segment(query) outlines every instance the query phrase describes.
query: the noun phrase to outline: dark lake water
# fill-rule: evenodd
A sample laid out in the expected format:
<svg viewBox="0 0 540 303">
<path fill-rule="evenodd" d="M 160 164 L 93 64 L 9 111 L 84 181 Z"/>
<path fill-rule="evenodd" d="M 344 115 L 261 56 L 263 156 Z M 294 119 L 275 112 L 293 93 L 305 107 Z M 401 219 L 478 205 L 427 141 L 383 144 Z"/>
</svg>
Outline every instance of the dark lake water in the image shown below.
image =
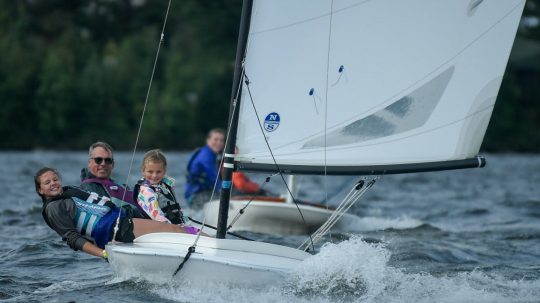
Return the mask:
<svg viewBox="0 0 540 303">
<path fill-rule="evenodd" d="M 0 206 L 0 302 L 306 302 L 540 302 L 540 155 L 483 155 L 487 160 L 486 168 L 431 173 L 384 176 L 359 200 L 353 211 L 361 218 L 336 231 L 317 246 L 317 254 L 307 260 L 279 285 L 269 285 L 264 289 L 232 288 L 227 285 L 202 285 L 154 284 L 143 279 L 127 280 L 115 276 L 106 262 L 86 254 L 70 250 L 53 231 L 48 228 L 41 217 L 41 202 L 33 188 L 33 174 L 43 166 L 51 166 L 61 170 L 64 185 L 78 184 L 80 169 L 86 167 L 87 152 L 0 152 L 0 179 L 3 197 Z M 326 186 L 330 194 L 354 180 L 344 177 L 303 176 L 299 178 L 299 197 L 304 200 L 321 201 L 325 195 L 323 191 Z M 176 196 L 183 197 L 184 169 L 187 153 L 166 153 L 169 161 L 169 175 L 177 179 Z M 242 233 L 255 239 L 296 247 L 306 239 L 302 236 L 286 236 Z M 117 163 L 112 177 L 127 179 L 132 153 L 115 153 Z M 129 180 L 132 185 L 140 176 L 142 154 L 137 152 Z M 274 192 L 282 192 L 284 188 L 279 178 L 273 178 L 267 187 Z M 250 175 L 253 179 L 262 182 L 266 176 Z"/>
</svg>

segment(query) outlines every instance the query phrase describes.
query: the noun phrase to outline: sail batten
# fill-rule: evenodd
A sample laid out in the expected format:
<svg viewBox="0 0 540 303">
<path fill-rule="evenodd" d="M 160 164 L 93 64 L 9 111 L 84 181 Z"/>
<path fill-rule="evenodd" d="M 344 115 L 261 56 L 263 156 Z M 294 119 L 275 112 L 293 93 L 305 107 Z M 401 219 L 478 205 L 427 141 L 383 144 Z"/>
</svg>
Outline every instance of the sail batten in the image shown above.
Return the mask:
<svg viewBox="0 0 540 303">
<path fill-rule="evenodd" d="M 250 48 L 245 61 L 249 85 L 244 82 L 237 140 L 239 150 L 238 161 L 245 162 L 247 167 L 278 165 L 298 166 L 303 172 L 305 167 L 326 167 L 331 171 L 343 171 L 343 167 L 399 166 L 404 167 L 425 163 L 442 163 L 473 160 L 478 153 L 494 106 L 525 1 L 521 0 L 493 1 L 462 0 L 448 1 L 414 0 L 409 1 L 387 0 L 372 1 L 350 0 L 339 1 L 275 0 L 254 1 L 257 13 L 249 39 Z M 265 130 L 261 135 L 259 124 Z"/>
</svg>

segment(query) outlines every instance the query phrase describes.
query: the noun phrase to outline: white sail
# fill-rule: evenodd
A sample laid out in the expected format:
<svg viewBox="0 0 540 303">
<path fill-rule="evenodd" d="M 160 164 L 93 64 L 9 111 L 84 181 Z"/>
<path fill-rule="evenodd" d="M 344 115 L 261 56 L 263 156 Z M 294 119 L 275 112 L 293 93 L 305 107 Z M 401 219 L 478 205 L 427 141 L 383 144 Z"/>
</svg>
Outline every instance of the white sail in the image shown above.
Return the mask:
<svg viewBox="0 0 540 303">
<path fill-rule="evenodd" d="M 250 85 L 243 85 L 237 143 L 241 153 L 235 158 L 241 164 L 274 164 L 272 153 L 279 165 L 297 165 L 309 167 L 340 167 L 387 166 L 419 163 L 424 164 L 474 158 L 478 152 L 492 112 L 524 5 L 525 0 L 409 0 L 358 0 L 322 1 L 259 0 L 254 2 L 245 71 Z M 264 135 L 272 149 L 270 154 Z M 265 129 L 263 137 L 259 124 Z"/>
</svg>

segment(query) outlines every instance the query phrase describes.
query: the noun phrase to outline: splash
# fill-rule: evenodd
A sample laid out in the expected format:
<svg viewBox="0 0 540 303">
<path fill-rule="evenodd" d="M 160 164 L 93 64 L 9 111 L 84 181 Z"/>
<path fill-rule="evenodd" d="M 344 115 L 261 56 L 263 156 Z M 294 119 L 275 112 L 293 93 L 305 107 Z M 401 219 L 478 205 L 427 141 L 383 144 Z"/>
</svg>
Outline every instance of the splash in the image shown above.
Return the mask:
<svg viewBox="0 0 540 303">
<path fill-rule="evenodd" d="M 305 260 L 279 283 L 255 287 L 247 287 L 230 284 L 226 281 L 219 283 L 184 281 L 151 281 L 139 279 L 133 281 L 133 288 L 163 299 L 179 302 L 255 302 L 259 303 L 298 302 L 314 302 L 318 303 L 337 302 L 418 302 L 422 303 L 435 302 L 447 303 L 456 302 L 500 303 L 507 302 L 537 302 L 540 295 L 540 280 L 512 280 L 501 276 L 486 274 L 479 270 L 441 275 L 430 273 L 407 273 L 407 269 L 395 268 L 391 266 L 391 252 L 382 244 L 365 243 L 361 237 L 353 237 L 348 240 L 337 244 L 326 243 L 319 253 Z"/>
<path fill-rule="evenodd" d="M 218 303 L 241 302 L 249 303 L 254 302 L 283 302 L 283 297 L 275 286 L 270 286 L 264 289 L 239 287 L 225 283 L 199 283 L 195 284 L 188 281 L 183 281 L 165 285 L 155 285 L 149 289 L 150 292 L 161 298 L 179 302 L 213 302 Z"/>
<path fill-rule="evenodd" d="M 318 254 L 301 263 L 299 267 L 292 273 L 288 280 L 288 292 L 302 297 L 313 298 L 325 298 L 331 300 L 337 299 L 345 301 L 373 296 L 383 291 L 384 287 L 383 281 L 392 269 L 386 265 L 390 258 L 390 252 L 380 244 L 370 244 L 363 242 L 361 237 L 354 237 L 346 241 L 336 244 L 325 244 Z"/>
</svg>

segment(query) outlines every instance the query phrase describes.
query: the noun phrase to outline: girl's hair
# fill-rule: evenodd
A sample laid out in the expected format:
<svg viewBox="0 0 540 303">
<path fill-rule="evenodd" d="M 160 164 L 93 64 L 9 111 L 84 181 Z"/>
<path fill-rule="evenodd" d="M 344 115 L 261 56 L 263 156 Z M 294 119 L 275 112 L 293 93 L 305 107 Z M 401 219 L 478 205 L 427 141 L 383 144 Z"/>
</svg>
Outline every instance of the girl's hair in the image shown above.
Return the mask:
<svg viewBox="0 0 540 303">
<path fill-rule="evenodd" d="M 153 162 L 156 163 L 163 163 L 164 169 L 167 169 L 167 161 L 165 156 L 161 150 L 159 149 L 155 149 L 149 151 L 144 155 L 141 168 L 144 169 L 147 163 Z"/>
<path fill-rule="evenodd" d="M 40 177 L 47 172 L 51 171 L 57 175 L 60 180 L 61 180 L 61 176 L 57 169 L 47 167 L 43 167 L 35 174 L 34 179 L 35 188 L 36 192 L 42 199 L 42 201 L 46 201 L 45 196 L 39 193 L 40 185 L 41 187 Z"/>
</svg>

